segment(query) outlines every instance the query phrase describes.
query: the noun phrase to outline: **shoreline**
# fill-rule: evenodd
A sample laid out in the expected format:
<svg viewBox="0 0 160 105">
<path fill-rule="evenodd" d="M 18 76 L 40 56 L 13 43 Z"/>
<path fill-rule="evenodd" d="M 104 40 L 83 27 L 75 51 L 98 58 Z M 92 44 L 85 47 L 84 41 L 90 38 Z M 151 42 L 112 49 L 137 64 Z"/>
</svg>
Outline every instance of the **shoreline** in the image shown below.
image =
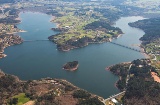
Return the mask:
<svg viewBox="0 0 160 105">
<path fill-rule="evenodd" d="M 55 25 L 58 26 L 60 24 Z M 119 35 L 118 38 L 120 37 Z M 113 40 L 112 38 L 111 41 Z M 81 48 L 81 47 L 80 46 L 80 48 Z M 69 50 L 68 49 L 68 51 L 69 51 Z M 117 83 L 117 82 L 116 81 L 116 83 Z"/>
<path fill-rule="evenodd" d="M 79 65 L 79 63 L 77 66 L 71 69 L 65 69 L 63 66 L 62 70 L 63 69 L 67 71 L 76 71 L 78 69 Z"/>
<path fill-rule="evenodd" d="M 150 59 L 150 56 L 145 52 L 144 48 L 140 47 L 141 52 L 142 50 L 141 54 L 145 56 L 144 57 L 147 59 Z M 143 53 L 142 54 L 142 52 L 143 52 Z"/>
<path fill-rule="evenodd" d="M 21 40 L 20 42 L 17 43 L 12 43 L 11 45 L 8 45 L 8 46 L 4 46 L 4 48 L 2 48 L 4 50 L 0 53 L 0 59 L 4 58 L 8 55 L 4 54 L 4 51 L 6 48 L 17 44 L 20 44 L 23 43 L 23 39 L 18 35 L 18 33 L 21 33 L 21 32 L 28 32 L 24 30 L 21 30 L 21 29 L 17 28 L 18 31 L 17 32 L 6 32 L 5 35 L 13 35 L 13 36 L 18 36 L 19 38 L 18 40 Z M 12 24 L 16 26 L 16 25 L 21 23 L 21 18 L 20 18 L 20 14 L 21 12 L 18 12 L 18 17 L 13 20 L 19 20 L 19 22 L 17 23 Z M 17 35 L 16 35 L 17 34 Z M 3 40 L 3 39 L 2 39 Z M 12 39 L 13 40 L 13 39 Z M 15 40 L 15 39 L 14 40 Z"/>
</svg>

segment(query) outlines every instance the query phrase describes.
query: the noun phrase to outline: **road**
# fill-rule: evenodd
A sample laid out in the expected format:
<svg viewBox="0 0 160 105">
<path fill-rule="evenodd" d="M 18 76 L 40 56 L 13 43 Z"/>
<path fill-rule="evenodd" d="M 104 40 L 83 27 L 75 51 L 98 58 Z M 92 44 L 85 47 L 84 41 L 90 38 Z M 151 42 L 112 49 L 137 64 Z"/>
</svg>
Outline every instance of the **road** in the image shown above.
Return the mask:
<svg viewBox="0 0 160 105">
<path fill-rule="evenodd" d="M 125 93 L 127 91 L 122 91 L 124 92 L 121 92 L 108 98 L 103 100 L 104 101 L 102 101 L 105 105 L 106 101 L 111 100 L 111 99 L 116 97 L 120 95 Z"/>
</svg>

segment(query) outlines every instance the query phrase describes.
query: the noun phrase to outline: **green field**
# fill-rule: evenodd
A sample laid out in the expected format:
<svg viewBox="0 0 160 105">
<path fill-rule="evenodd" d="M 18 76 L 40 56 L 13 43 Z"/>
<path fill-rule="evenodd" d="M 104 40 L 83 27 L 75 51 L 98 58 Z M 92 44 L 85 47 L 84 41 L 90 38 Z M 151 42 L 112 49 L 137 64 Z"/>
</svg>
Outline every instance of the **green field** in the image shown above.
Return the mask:
<svg viewBox="0 0 160 105">
<path fill-rule="evenodd" d="M 16 105 L 22 105 L 30 100 L 30 99 L 26 97 L 25 93 L 21 93 L 17 95 L 12 98 L 18 98 L 18 104 Z"/>
<path fill-rule="evenodd" d="M 94 19 L 93 17 L 87 16 L 89 17 L 83 16 L 79 16 L 81 17 L 75 16 L 73 12 L 68 12 L 70 13 L 66 13 L 68 14 L 61 17 L 58 17 L 53 21 L 59 24 L 59 27 L 69 27 L 69 30 L 66 32 L 62 34 L 56 36 L 55 35 L 53 40 L 57 43 L 60 44 L 65 44 L 65 42 L 71 39 L 76 39 L 74 40 L 80 39 L 84 37 L 95 38 L 96 36 L 97 31 L 90 30 L 88 31 L 84 30 L 84 28 L 86 25 L 98 20 L 99 19 Z M 111 38 L 112 36 L 112 35 L 102 31 L 99 31 L 100 36 L 98 37 L 107 37 Z M 113 33 L 113 34 L 117 34 L 118 32 L 116 31 L 114 32 Z M 112 32 L 112 30 L 109 31 Z M 89 13 L 88 14 L 89 16 Z"/>
</svg>

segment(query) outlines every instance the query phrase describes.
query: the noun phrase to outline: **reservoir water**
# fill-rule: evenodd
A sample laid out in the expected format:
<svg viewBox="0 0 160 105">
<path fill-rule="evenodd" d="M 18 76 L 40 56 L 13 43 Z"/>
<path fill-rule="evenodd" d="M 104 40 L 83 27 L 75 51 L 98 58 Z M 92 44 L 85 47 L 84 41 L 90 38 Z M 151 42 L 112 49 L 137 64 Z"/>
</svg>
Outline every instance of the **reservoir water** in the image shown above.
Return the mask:
<svg viewBox="0 0 160 105">
<path fill-rule="evenodd" d="M 7 54 L 7 57 L 0 60 L 0 67 L 4 72 L 18 76 L 20 79 L 25 80 L 38 79 L 46 77 L 59 78 L 65 79 L 77 86 L 95 94 L 99 95 L 105 98 L 109 97 L 109 96 L 117 93 L 120 91 L 115 87 L 115 83 L 118 79 L 118 77 L 114 75 L 110 72 L 105 70 L 106 67 L 115 64 L 122 62 L 126 62 L 131 61 L 136 59 L 145 58 L 141 53 L 122 47 L 110 43 L 96 44 L 92 44 L 86 47 L 69 51 L 70 52 L 62 52 L 57 50 L 55 44 L 49 41 L 36 41 L 34 42 L 25 42 L 19 45 L 12 46 L 5 49 L 5 54 Z M 28 12 L 24 13 L 20 13 L 20 17 L 22 21 L 18 26 L 18 28 L 28 31 L 24 33 L 18 33 L 24 40 L 36 40 L 47 39 L 51 35 L 56 34 L 56 32 L 49 30 L 56 25 L 50 22 L 51 16 L 45 14 L 37 13 Z M 133 44 L 140 44 L 139 38 L 145 33 L 143 31 L 138 29 L 129 27 L 127 22 L 133 22 L 144 18 L 141 17 L 123 17 L 115 23 L 115 26 L 121 28 L 125 34 L 118 38 L 112 41 L 119 43 L 138 48 Z M 73 61 L 74 60 L 78 60 L 80 65 L 78 70 L 74 72 L 65 71 L 61 69 L 63 64 L 69 61 Z"/>
</svg>

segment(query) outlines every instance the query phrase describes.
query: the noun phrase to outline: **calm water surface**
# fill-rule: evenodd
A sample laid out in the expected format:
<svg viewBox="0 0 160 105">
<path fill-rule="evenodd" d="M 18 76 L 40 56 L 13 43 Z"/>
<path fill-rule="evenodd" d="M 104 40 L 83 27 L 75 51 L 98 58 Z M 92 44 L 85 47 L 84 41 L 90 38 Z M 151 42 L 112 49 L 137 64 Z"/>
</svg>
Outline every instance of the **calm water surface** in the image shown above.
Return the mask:
<svg viewBox="0 0 160 105">
<path fill-rule="evenodd" d="M 122 62 L 127 62 L 136 59 L 145 58 L 141 53 L 128 49 L 110 43 L 96 44 L 92 44 L 86 47 L 69 51 L 70 52 L 62 52 L 57 50 L 55 44 L 49 41 L 37 41 L 35 42 L 25 42 L 22 44 L 10 47 L 5 49 L 5 53 L 9 56 L 0 60 L 0 67 L 3 71 L 7 73 L 16 75 L 24 80 L 39 79 L 45 77 L 62 78 L 67 80 L 79 87 L 85 89 L 90 92 L 97 94 L 105 98 L 109 97 L 110 95 L 118 93 L 119 91 L 114 85 L 118 78 L 118 77 L 114 75 L 110 72 L 105 70 L 106 67 L 115 64 Z M 45 14 L 37 13 L 25 12 L 27 13 L 20 13 L 20 17 L 22 21 L 18 26 L 18 28 L 28 31 L 24 33 L 18 33 L 24 40 L 32 40 L 47 39 L 51 35 L 55 34 L 57 33 L 49 29 L 56 26 L 50 22 L 51 16 Z M 140 17 L 123 17 L 116 22 L 115 26 L 121 28 L 125 34 L 119 38 L 112 40 L 115 42 L 138 48 L 134 45 L 140 44 L 139 38 L 145 33 L 138 29 L 129 27 L 127 24 L 129 22 L 133 22 L 144 18 Z M 73 61 L 74 60 L 78 60 L 80 65 L 78 70 L 74 72 L 65 71 L 61 69 L 63 64 L 69 61 Z"/>
</svg>

